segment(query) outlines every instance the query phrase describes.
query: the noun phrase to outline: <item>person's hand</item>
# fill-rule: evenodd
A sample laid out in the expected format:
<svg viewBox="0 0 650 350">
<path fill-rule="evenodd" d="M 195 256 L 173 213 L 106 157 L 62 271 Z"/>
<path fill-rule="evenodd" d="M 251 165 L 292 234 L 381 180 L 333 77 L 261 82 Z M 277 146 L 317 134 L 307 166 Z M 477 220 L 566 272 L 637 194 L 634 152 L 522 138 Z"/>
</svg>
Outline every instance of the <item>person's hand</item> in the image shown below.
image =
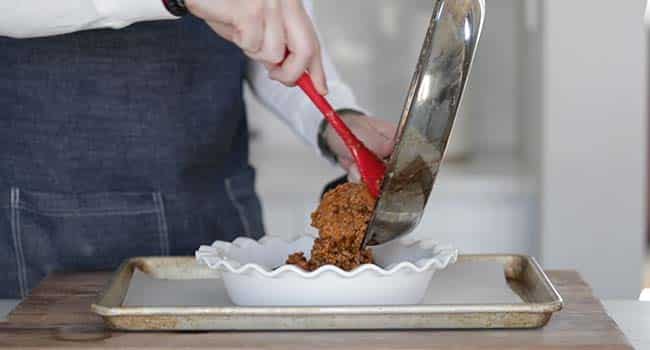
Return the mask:
<svg viewBox="0 0 650 350">
<path fill-rule="evenodd" d="M 340 116 L 356 137 L 361 140 L 367 148 L 377 155 L 381 159 L 389 157 L 393 151 L 394 145 L 394 139 L 397 125 L 377 118 L 351 113 L 344 113 Z M 337 157 L 339 164 L 348 172 L 348 180 L 352 182 L 360 182 L 361 180 L 358 169 L 351 154 L 341 139 L 333 128 L 328 124 L 324 131 L 323 136 L 329 147 Z"/>
<path fill-rule="evenodd" d="M 204 20 L 216 33 L 240 47 L 249 58 L 262 62 L 268 68 L 270 78 L 292 87 L 298 78 L 306 71 L 310 73 L 318 92 L 324 95 L 327 93 L 326 80 L 320 53 L 320 45 L 312 22 L 300 0 L 187 0 L 186 4 L 190 13 Z"/>
</svg>

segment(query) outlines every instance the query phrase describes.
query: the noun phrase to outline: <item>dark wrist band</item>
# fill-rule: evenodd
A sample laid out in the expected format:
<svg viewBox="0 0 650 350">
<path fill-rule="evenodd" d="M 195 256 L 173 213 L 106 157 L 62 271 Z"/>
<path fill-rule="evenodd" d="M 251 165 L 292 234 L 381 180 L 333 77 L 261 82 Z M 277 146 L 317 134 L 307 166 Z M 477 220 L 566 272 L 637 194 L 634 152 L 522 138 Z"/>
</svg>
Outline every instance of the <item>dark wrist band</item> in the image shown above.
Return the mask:
<svg viewBox="0 0 650 350">
<path fill-rule="evenodd" d="M 323 156 L 334 163 L 338 161 L 337 157 L 331 149 L 325 138 L 325 132 L 329 124 L 324 118 L 320 123 L 319 126 L 317 138 L 317 143 L 320 150 Z M 356 110 L 350 109 L 340 109 L 336 111 L 339 115 L 347 114 L 358 115 L 362 115 L 364 114 Z"/>
<path fill-rule="evenodd" d="M 324 118 L 319 125 L 317 138 L 317 142 L 319 149 L 321 153 L 324 157 L 332 162 L 337 162 L 337 158 L 336 156 L 329 146 L 325 138 L 325 132 L 329 124 Z"/>
<path fill-rule="evenodd" d="M 188 12 L 187 8 L 185 4 L 185 0 L 162 0 L 163 3 L 165 7 L 172 15 L 180 17 L 188 14 Z"/>
<path fill-rule="evenodd" d="M 365 114 L 357 110 L 348 108 L 342 108 L 344 109 L 340 109 L 336 110 L 337 113 L 342 116 L 342 115 L 347 114 L 355 115 L 360 116 Z"/>
</svg>

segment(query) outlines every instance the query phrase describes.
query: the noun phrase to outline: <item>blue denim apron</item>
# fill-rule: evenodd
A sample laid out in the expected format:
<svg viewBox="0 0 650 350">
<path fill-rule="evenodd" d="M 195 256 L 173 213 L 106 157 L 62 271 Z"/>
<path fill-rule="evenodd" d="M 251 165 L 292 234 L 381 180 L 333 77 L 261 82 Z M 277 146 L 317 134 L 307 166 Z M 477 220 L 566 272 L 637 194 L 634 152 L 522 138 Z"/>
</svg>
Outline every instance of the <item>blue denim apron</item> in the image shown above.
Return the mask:
<svg viewBox="0 0 650 350">
<path fill-rule="evenodd" d="M 254 189 L 254 170 L 248 163 L 248 134 L 242 90 L 246 60 L 239 49 L 217 36 L 200 20 L 188 18 L 182 20 L 140 23 L 121 30 L 93 30 L 52 37 L 19 40 L 0 38 L 0 298 L 23 296 L 50 272 L 114 269 L 126 257 L 148 255 L 190 255 L 200 245 L 217 239 L 228 240 L 241 235 L 256 237 L 263 235 L 260 204 Z"/>
</svg>

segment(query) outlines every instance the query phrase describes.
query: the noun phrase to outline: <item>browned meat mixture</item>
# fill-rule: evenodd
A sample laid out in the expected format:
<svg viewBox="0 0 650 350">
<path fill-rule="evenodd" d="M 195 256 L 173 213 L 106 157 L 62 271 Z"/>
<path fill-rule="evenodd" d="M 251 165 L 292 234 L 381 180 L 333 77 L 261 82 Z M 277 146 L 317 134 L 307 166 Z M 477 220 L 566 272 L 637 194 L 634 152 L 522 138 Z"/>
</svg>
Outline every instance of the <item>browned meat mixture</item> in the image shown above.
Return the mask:
<svg viewBox="0 0 650 350">
<path fill-rule="evenodd" d="M 311 272 L 324 265 L 334 265 L 344 270 L 349 271 L 363 264 L 373 263 L 372 253 L 370 249 L 360 249 L 365 232 L 375 206 L 375 200 L 364 184 L 345 183 L 326 193 L 317 209 L 311 216 L 311 225 L 319 230 L 319 236 L 314 242 L 311 253 L 311 258 L 307 260 L 303 252 L 293 253 L 287 260 L 287 264 L 296 265 Z"/>
</svg>

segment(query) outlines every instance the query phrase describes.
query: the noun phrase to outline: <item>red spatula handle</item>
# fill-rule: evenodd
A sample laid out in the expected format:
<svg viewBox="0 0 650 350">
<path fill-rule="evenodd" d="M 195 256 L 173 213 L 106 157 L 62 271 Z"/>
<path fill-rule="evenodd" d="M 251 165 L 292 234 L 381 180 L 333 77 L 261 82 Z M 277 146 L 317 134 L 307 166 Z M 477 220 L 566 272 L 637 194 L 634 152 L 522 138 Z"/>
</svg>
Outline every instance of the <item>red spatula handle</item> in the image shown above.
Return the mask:
<svg viewBox="0 0 650 350">
<path fill-rule="evenodd" d="M 367 186 L 371 194 L 376 197 L 379 196 L 380 188 L 386 169 L 385 164 L 355 136 L 332 107 L 324 96 L 318 93 L 308 72 L 304 72 L 299 78 L 296 83 L 310 99 L 321 112 L 343 141 L 351 153 L 357 166 L 362 179 Z M 285 57 L 289 55 L 288 48 Z"/>
<path fill-rule="evenodd" d="M 325 98 L 317 91 L 309 74 L 305 73 L 295 82 L 313 102 L 316 106 L 347 145 L 351 147 L 357 147 L 360 142 L 353 134 L 347 126 Z"/>
<path fill-rule="evenodd" d="M 316 90 L 312 80 L 308 73 L 304 73 L 297 81 L 296 83 L 312 101 L 321 112 L 330 124 L 342 139 L 352 154 L 358 167 L 362 179 L 366 184 L 371 194 L 376 197 L 379 196 L 380 187 L 386 169 L 384 163 L 355 136 L 331 106 L 325 97 L 319 94 Z"/>
</svg>

